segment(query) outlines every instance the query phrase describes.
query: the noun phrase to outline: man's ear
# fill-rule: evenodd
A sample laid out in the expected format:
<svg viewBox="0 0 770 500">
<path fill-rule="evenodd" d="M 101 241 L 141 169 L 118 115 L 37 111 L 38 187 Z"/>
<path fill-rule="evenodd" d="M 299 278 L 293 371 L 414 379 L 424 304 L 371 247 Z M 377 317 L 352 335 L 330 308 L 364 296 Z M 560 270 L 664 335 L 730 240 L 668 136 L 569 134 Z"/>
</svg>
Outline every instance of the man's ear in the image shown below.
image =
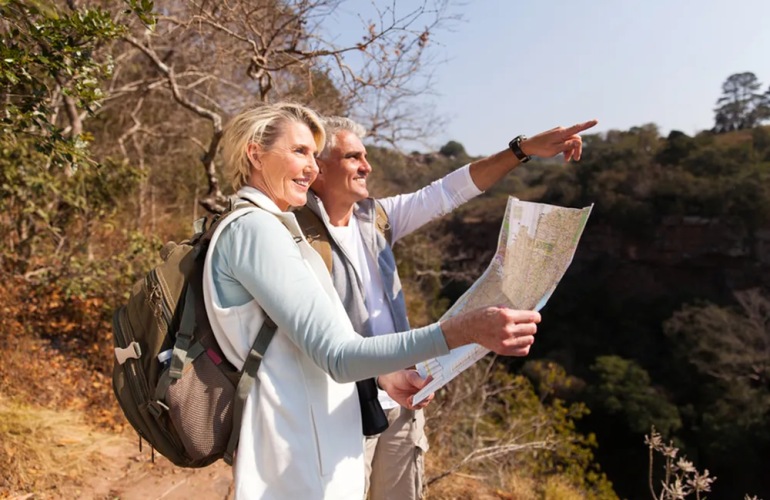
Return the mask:
<svg viewBox="0 0 770 500">
<path fill-rule="evenodd" d="M 262 148 L 258 144 L 254 143 L 249 143 L 246 149 L 246 153 L 253 168 L 260 169 L 261 167 L 261 162 L 259 158 L 262 152 Z"/>
</svg>

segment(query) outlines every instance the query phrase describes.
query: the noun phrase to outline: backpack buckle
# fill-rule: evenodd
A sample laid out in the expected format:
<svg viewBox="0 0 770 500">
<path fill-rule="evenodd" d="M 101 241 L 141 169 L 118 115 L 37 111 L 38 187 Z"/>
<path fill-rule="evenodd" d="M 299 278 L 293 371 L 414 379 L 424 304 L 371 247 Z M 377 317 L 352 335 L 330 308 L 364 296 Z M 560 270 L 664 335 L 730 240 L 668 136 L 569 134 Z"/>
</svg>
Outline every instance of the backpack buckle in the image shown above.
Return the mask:
<svg viewBox="0 0 770 500">
<path fill-rule="evenodd" d="M 205 217 L 201 217 L 193 222 L 193 233 L 197 235 L 197 234 L 201 234 L 204 233 L 207 227 L 207 218 Z"/>
<path fill-rule="evenodd" d="M 164 411 L 168 411 L 169 407 L 164 403 L 160 401 L 151 401 L 148 405 L 148 411 L 151 415 L 157 419 L 160 418 Z"/>
<path fill-rule="evenodd" d="M 124 348 L 116 347 L 114 348 L 115 356 L 119 364 L 122 365 L 129 359 L 140 359 L 141 355 L 141 348 L 138 342 L 134 341 Z"/>
</svg>

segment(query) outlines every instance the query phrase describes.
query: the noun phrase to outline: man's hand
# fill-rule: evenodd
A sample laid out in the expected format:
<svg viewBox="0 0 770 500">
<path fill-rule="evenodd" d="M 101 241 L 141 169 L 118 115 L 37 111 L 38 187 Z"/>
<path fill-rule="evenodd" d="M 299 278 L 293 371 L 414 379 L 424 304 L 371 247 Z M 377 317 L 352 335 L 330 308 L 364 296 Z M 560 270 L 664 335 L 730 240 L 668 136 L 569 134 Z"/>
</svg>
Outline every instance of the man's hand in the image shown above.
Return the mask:
<svg viewBox="0 0 770 500">
<path fill-rule="evenodd" d="M 403 407 L 412 410 L 424 408 L 433 399 L 434 395 L 432 394 L 416 405 L 412 405 L 413 397 L 419 390 L 432 380 L 432 377 L 423 379 L 416 370 L 402 370 L 377 377 L 378 383 L 381 388 L 387 392 L 390 397 Z"/>
<path fill-rule="evenodd" d="M 520 147 L 525 154 L 540 157 L 552 157 L 560 153 L 564 153 L 564 157 L 567 162 L 573 159 L 576 161 L 580 160 L 582 153 L 582 139 L 578 134 L 596 125 L 598 120 L 591 120 L 586 122 L 574 125 L 568 128 L 558 127 L 552 129 L 538 134 L 521 142 Z"/>
<path fill-rule="evenodd" d="M 525 154 L 541 157 L 552 157 L 563 152 L 566 161 L 579 160 L 582 154 L 582 139 L 578 134 L 596 125 L 598 120 L 591 120 L 568 128 L 558 127 L 538 134 L 521 142 L 520 147 Z M 489 189 L 513 169 L 522 164 L 514 155 L 510 148 L 506 149 L 485 158 L 471 162 L 469 169 L 471 179 L 479 190 L 484 191 Z"/>
</svg>

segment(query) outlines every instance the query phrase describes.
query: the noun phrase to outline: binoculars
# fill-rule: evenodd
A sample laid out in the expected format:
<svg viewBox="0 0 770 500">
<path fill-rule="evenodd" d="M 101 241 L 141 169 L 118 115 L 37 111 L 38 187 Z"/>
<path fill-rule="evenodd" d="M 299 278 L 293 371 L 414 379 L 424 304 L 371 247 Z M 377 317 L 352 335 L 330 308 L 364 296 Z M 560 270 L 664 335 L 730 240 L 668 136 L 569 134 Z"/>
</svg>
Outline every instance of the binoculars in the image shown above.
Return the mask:
<svg viewBox="0 0 770 500">
<path fill-rule="evenodd" d="M 372 378 L 356 382 L 359 398 L 362 420 L 362 428 L 364 436 L 373 436 L 382 433 L 389 425 L 387 418 L 380 404 L 378 397 L 378 390 L 376 384 L 375 379 Z"/>
</svg>

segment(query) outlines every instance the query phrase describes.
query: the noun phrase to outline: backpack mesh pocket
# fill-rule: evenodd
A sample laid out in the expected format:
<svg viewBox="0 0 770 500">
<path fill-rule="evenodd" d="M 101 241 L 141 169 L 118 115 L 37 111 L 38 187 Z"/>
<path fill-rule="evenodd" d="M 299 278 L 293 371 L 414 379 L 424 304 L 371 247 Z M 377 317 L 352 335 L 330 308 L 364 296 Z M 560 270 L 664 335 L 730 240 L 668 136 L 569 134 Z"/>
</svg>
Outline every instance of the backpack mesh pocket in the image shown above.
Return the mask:
<svg viewBox="0 0 770 500">
<path fill-rule="evenodd" d="M 232 406 L 235 390 L 233 384 L 204 351 L 187 368 L 180 379 L 175 381 L 169 388 L 165 399 L 170 408 L 169 416 L 190 458 L 194 460 L 207 457 L 213 453 L 224 453 L 232 430 Z"/>
</svg>

